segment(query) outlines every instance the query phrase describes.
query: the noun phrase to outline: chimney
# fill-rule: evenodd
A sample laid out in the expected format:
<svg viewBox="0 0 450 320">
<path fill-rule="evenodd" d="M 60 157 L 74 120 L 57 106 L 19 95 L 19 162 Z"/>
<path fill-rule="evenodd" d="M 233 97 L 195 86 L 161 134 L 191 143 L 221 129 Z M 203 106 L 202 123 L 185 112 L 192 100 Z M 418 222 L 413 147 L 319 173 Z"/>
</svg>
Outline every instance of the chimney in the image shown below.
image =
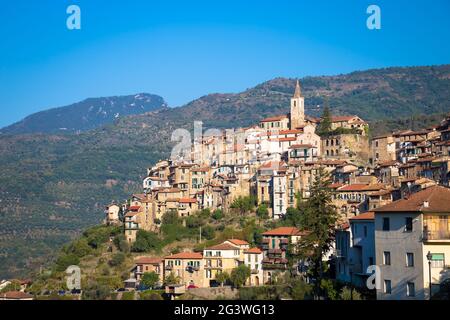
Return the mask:
<svg viewBox="0 0 450 320">
<path fill-rule="evenodd" d="M 429 208 L 429 203 L 430 202 L 426 201 L 423 203 L 423 207 L 425 208 Z"/>
</svg>

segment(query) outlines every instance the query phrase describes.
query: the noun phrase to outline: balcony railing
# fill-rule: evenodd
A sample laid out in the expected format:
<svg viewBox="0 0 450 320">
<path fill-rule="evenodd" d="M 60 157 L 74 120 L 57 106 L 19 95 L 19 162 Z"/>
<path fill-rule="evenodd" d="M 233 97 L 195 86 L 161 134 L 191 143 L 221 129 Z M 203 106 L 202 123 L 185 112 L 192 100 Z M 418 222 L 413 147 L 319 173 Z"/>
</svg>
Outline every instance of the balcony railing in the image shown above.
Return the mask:
<svg viewBox="0 0 450 320">
<path fill-rule="evenodd" d="M 432 231 L 428 230 L 424 230 L 423 235 L 423 240 L 426 241 L 436 241 L 441 240 L 446 241 L 450 241 L 450 230 L 449 230 L 443 229 L 445 230 L 438 230 Z"/>
</svg>

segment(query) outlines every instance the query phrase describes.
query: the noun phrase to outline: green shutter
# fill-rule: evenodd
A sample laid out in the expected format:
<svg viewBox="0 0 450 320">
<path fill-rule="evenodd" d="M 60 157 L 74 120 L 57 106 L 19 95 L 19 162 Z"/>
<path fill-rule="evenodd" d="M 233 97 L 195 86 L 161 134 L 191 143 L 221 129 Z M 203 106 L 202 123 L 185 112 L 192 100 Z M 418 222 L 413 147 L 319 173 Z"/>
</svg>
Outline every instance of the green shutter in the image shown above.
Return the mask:
<svg viewBox="0 0 450 320">
<path fill-rule="evenodd" d="M 432 261 L 443 261 L 444 259 L 444 254 L 432 254 Z"/>
</svg>

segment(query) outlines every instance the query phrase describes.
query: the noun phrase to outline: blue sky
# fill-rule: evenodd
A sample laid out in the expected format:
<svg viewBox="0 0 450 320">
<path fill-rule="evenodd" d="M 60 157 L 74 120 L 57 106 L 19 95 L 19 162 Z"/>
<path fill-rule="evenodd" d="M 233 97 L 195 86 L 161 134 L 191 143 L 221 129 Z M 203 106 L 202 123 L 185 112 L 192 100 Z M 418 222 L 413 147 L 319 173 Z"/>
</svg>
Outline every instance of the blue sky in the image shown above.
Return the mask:
<svg viewBox="0 0 450 320">
<path fill-rule="evenodd" d="M 443 64 L 450 63 L 450 1 L 362 0 L 310 0 L 192 0 L 188 1 L 146 0 L 113 1 L 103 0 L 38 0 L 2 0 L 0 8 L 0 127 L 10 124 L 34 112 L 75 102 L 90 97 L 132 94 L 140 92 L 154 93 L 163 96 L 171 106 L 179 106 L 203 95 L 216 92 L 238 92 L 275 77 L 301 77 L 309 75 L 329 75 L 380 67 Z M 382 30 L 371 31 L 366 28 L 366 9 L 371 4 L 379 4 L 382 14 Z M 82 30 L 69 31 L 66 27 L 66 8 L 72 4 L 80 5 L 82 17 Z"/>
</svg>

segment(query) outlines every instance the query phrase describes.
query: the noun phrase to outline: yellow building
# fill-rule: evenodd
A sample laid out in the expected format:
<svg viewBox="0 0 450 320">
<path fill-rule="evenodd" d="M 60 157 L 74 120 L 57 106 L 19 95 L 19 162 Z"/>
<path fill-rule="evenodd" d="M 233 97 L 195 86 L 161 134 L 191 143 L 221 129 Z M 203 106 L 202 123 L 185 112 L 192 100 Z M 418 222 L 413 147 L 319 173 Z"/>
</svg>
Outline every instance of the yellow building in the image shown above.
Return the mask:
<svg viewBox="0 0 450 320">
<path fill-rule="evenodd" d="M 204 268 L 203 257 L 201 253 L 185 252 L 175 254 L 164 258 L 164 277 L 167 278 L 171 274 L 178 278 L 178 282 L 186 287 L 205 287 L 204 276 Z"/>
</svg>

